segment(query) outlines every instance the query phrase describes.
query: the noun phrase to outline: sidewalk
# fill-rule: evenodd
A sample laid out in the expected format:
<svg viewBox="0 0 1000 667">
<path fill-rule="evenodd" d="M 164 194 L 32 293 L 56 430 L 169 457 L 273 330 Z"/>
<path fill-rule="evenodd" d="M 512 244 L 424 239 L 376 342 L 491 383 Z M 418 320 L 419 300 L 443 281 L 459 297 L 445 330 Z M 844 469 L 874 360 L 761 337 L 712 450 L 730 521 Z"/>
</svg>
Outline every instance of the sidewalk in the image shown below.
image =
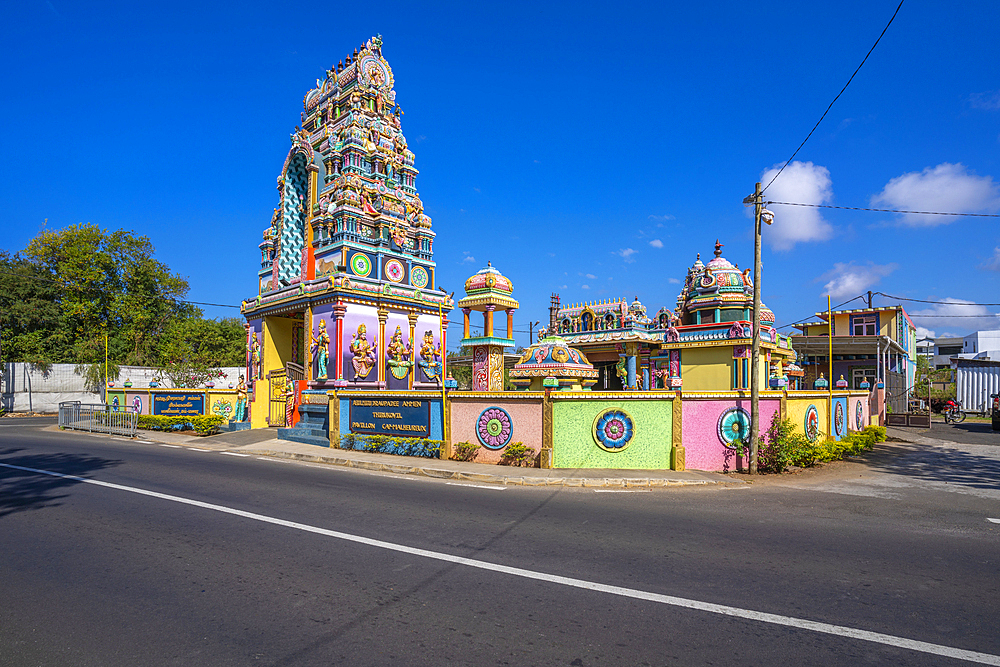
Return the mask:
<svg viewBox="0 0 1000 667">
<path fill-rule="evenodd" d="M 362 451 L 328 448 L 276 439 L 271 430 L 257 429 L 205 437 L 193 436 L 189 433 L 173 433 L 139 430 L 136 441 L 153 442 L 171 445 L 311 462 L 397 474 L 410 474 L 442 479 L 505 485 L 628 488 L 661 488 L 685 486 L 724 485 L 745 485 L 745 481 L 719 473 L 696 471 L 595 469 L 556 469 L 522 468 L 383 454 Z M 45 429 L 58 431 L 58 426 Z"/>
</svg>

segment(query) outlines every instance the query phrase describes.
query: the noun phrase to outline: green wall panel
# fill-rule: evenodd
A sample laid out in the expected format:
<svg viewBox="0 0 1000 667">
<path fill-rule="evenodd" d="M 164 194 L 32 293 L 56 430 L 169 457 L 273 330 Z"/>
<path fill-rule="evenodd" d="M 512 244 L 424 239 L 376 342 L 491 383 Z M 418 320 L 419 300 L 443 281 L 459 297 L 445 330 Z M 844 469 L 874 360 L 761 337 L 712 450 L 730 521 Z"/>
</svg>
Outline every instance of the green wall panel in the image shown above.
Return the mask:
<svg viewBox="0 0 1000 667">
<path fill-rule="evenodd" d="M 672 400 L 567 400 L 553 400 L 553 465 L 557 468 L 669 469 L 672 438 Z M 595 418 L 608 407 L 622 409 L 633 418 L 635 433 L 629 446 L 618 452 L 609 452 L 598 446 L 593 437 L 593 426 Z"/>
</svg>

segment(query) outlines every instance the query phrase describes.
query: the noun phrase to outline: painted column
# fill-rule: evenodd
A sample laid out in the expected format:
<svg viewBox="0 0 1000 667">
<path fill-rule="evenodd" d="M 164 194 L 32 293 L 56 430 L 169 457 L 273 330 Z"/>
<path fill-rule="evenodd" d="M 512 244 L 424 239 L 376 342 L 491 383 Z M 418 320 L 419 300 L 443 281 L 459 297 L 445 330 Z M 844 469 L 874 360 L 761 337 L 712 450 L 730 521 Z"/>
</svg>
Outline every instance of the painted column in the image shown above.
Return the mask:
<svg viewBox="0 0 1000 667">
<path fill-rule="evenodd" d="M 409 329 L 410 360 L 411 364 L 408 377 L 408 388 L 413 389 L 416 365 L 415 361 L 416 349 L 415 341 L 414 337 L 418 314 L 414 312 L 408 313 Z"/>
<path fill-rule="evenodd" d="M 387 310 L 380 308 L 377 313 L 379 325 L 379 338 L 377 348 L 377 362 L 378 366 L 377 373 L 377 381 L 380 388 L 384 389 L 386 385 L 385 374 L 385 352 L 386 346 L 385 335 L 386 323 L 388 314 Z"/>
<path fill-rule="evenodd" d="M 441 384 L 444 385 L 444 381 L 447 377 L 447 346 L 446 342 L 447 336 L 447 328 L 448 320 L 447 316 L 441 315 L 440 332 L 441 365 Z M 466 323 L 468 322 L 467 315 L 466 317 Z"/>
<path fill-rule="evenodd" d="M 506 309 L 507 317 L 507 339 L 513 339 L 513 315 L 516 309 Z"/>
<path fill-rule="evenodd" d="M 346 313 L 346 306 L 339 302 L 332 309 L 335 321 L 335 342 L 334 347 L 335 353 L 334 382 L 343 380 L 343 320 Z"/>
<path fill-rule="evenodd" d="M 642 369 L 643 383 L 643 391 L 650 391 L 650 374 L 648 366 L 644 365 Z"/>
<path fill-rule="evenodd" d="M 493 328 L 493 313 L 495 309 L 495 305 L 486 305 L 484 313 L 484 337 L 493 337 L 494 333 Z"/>
<path fill-rule="evenodd" d="M 628 343 L 626 346 L 626 351 L 627 389 L 635 389 L 637 386 L 637 379 L 636 356 L 637 351 L 635 343 Z"/>
<path fill-rule="evenodd" d="M 464 329 L 463 338 L 470 338 L 470 315 L 471 309 L 467 308 L 462 308 L 462 311 L 464 319 Z"/>
</svg>

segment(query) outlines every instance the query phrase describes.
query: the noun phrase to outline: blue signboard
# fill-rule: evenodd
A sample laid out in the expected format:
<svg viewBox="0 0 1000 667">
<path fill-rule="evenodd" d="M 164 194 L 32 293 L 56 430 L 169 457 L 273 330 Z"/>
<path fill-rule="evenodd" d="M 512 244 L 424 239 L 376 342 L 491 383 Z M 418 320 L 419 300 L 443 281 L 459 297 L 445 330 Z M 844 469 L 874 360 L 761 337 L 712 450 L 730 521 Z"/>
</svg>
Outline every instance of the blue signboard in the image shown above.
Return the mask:
<svg viewBox="0 0 1000 667">
<path fill-rule="evenodd" d="M 398 398 L 360 398 L 350 400 L 349 417 L 350 431 L 357 434 L 382 435 L 392 435 L 406 437 L 426 438 L 430 436 L 430 401 Z"/>
<path fill-rule="evenodd" d="M 155 393 L 152 398 L 153 415 L 174 416 L 200 416 L 204 414 L 204 393 L 189 393 L 185 394 L 173 393 L 168 394 L 162 393 Z"/>
</svg>

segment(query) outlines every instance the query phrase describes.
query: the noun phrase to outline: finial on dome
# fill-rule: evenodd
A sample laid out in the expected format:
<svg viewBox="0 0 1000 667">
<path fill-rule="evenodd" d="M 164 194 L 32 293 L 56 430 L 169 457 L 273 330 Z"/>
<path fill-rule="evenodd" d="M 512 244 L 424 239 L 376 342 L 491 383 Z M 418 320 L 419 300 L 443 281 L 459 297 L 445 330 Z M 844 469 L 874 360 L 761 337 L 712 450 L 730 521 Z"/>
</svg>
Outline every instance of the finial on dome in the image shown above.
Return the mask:
<svg viewBox="0 0 1000 667">
<path fill-rule="evenodd" d="M 720 243 L 720 242 L 718 238 L 715 245 L 715 249 L 714 253 L 716 257 L 721 257 L 722 252 L 721 248 L 725 245 Z"/>
<path fill-rule="evenodd" d="M 696 254 L 696 261 L 700 261 L 700 252 L 699 252 L 697 253 Z"/>
<path fill-rule="evenodd" d="M 489 267 L 493 266 L 491 265 L 491 261 L 488 261 L 488 267 Z"/>
</svg>

